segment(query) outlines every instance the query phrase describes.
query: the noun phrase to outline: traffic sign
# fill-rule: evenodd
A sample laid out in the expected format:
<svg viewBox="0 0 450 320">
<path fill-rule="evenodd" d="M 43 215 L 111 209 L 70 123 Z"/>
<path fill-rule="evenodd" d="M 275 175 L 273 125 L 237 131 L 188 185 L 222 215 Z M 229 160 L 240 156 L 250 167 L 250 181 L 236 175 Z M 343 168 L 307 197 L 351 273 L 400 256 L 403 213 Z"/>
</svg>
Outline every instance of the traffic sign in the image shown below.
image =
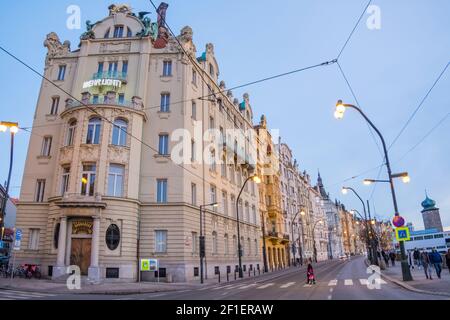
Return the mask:
<svg viewBox="0 0 450 320">
<path fill-rule="evenodd" d="M 20 240 L 22 239 L 22 231 L 21 229 L 17 229 L 16 231 L 16 235 L 15 240 L 21 241 Z"/>
<path fill-rule="evenodd" d="M 405 223 L 405 221 L 403 217 L 399 216 L 395 216 L 393 219 L 393 225 L 396 227 L 403 227 Z"/>
<path fill-rule="evenodd" d="M 146 271 L 150 271 L 149 263 L 149 259 L 141 259 L 141 271 L 148 272 Z"/>
<path fill-rule="evenodd" d="M 158 271 L 158 260 L 156 259 L 141 259 L 140 268 L 141 271 L 146 272 L 151 272 Z"/>
<path fill-rule="evenodd" d="M 410 235 L 409 228 L 407 227 L 399 227 L 401 228 L 396 228 L 395 231 L 397 241 L 409 241 L 410 239 Z"/>
</svg>

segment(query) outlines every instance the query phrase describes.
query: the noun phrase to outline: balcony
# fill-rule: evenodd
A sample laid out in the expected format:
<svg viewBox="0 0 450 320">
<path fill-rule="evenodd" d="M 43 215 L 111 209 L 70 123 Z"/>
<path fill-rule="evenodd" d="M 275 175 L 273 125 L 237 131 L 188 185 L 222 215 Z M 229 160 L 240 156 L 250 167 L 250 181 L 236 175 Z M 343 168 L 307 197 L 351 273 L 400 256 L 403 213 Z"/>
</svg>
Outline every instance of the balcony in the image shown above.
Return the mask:
<svg viewBox="0 0 450 320">
<path fill-rule="evenodd" d="M 97 194 L 94 196 L 87 196 L 79 194 L 65 193 L 61 199 L 55 203 L 55 204 L 61 208 L 102 208 L 102 209 L 106 208 L 107 204 L 102 200 L 102 196 Z"/>
<path fill-rule="evenodd" d="M 70 99 L 66 99 L 66 110 L 84 106 L 84 105 L 95 106 L 116 106 L 135 110 L 142 111 L 144 108 L 141 98 L 137 97 L 133 97 L 131 101 L 125 100 L 117 99 L 114 92 L 114 95 L 110 95 L 100 100 L 100 98 L 96 99 L 89 96 L 87 97 L 84 96 L 81 101 Z"/>
<path fill-rule="evenodd" d="M 102 72 L 93 73 L 92 80 L 106 79 L 110 79 L 119 80 L 125 83 L 127 83 L 127 72 L 109 71 L 106 71 Z"/>
</svg>

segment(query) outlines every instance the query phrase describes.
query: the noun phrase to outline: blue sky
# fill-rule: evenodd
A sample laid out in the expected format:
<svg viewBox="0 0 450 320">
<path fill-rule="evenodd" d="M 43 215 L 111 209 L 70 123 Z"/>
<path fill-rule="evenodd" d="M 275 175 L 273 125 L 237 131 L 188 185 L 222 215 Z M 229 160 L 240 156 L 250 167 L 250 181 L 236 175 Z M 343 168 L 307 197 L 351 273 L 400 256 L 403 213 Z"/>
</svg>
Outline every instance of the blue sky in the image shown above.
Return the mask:
<svg viewBox="0 0 450 320">
<path fill-rule="evenodd" d="M 230 87 L 261 78 L 334 59 L 342 46 L 366 4 L 366 0 L 327 1 L 321 0 L 284 1 L 282 5 L 267 0 L 187 1 L 169 1 L 167 21 L 175 32 L 187 24 L 194 29 L 194 40 L 200 53 L 208 42 L 214 43 L 216 56 L 220 65 L 220 77 Z M 450 59 L 450 2 L 446 0 L 374 0 L 373 4 L 381 8 L 381 30 L 370 30 L 366 25 L 367 13 L 339 60 L 363 109 L 383 133 L 389 145 Z M 376 178 L 379 170 L 375 169 L 363 176 L 346 182 L 342 181 L 381 164 L 382 158 L 363 118 L 349 110 L 342 121 L 336 121 L 333 116 L 335 102 L 340 98 L 351 103 L 355 102 L 336 64 L 296 74 L 235 91 L 233 95 L 241 97 L 244 92 L 249 93 L 256 120 L 264 113 L 267 117 L 270 128 L 280 128 L 282 138 L 293 150 L 302 170 L 306 169 L 315 179 L 319 168 L 327 189 L 333 198 L 338 197 L 347 207 L 360 209 L 360 205 L 353 195 L 342 196 L 339 189 L 345 184 L 358 190 L 363 198 L 370 198 L 373 189 L 362 185 L 361 180 L 366 177 Z M 390 154 L 394 172 L 409 171 L 412 180 L 410 184 L 396 183 L 400 213 L 419 228 L 423 227 L 420 212 L 425 188 L 440 208 L 444 226 L 450 226 L 450 118 L 446 121 L 412 152 L 399 162 L 401 157 L 413 146 L 450 110 L 450 72 L 449 68 L 400 138 L 392 148 Z M 46 50 L 43 46 L 45 35 L 51 31 L 57 32 L 61 40 L 71 40 L 73 50 L 77 47 L 79 34 L 84 31 L 66 29 L 67 7 L 73 4 L 81 6 L 82 29 L 86 20 L 96 21 L 106 16 L 111 1 L 40 0 L 36 1 L 16 1 L 0 12 L 0 20 L 3 27 L 14 31 L 2 33 L 0 44 L 39 70 L 43 70 Z M 22 126 L 31 126 L 41 80 L 0 51 L 0 102 L 0 120 L 18 120 Z M 18 197 L 27 149 L 29 134 L 22 131 L 17 137 L 11 194 Z M 377 217 L 389 218 L 394 214 L 388 185 L 377 185 L 372 198 Z M 0 180 L 5 180 L 7 175 L 9 140 L 5 134 L 0 136 Z M 135 11 L 151 11 L 154 20 L 154 10 L 147 0 L 129 0 Z M 380 178 L 386 178 L 384 167 Z"/>
</svg>

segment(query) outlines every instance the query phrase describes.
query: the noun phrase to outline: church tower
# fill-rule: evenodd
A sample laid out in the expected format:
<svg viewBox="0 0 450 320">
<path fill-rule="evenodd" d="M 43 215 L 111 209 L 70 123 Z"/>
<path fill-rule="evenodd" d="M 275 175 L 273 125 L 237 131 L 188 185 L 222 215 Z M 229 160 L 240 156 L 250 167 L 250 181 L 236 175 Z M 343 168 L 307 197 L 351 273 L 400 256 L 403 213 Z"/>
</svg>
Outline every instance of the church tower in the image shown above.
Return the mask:
<svg viewBox="0 0 450 320">
<path fill-rule="evenodd" d="M 439 210 L 440 209 L 435 206 L 436 202 L 428 197 L 426 193 L 426 198 L 421 204 L 423 208 L 422 213 L 423 220 L 425 229 L 436 229 L 442 233 L 443 229 L 440 215 Z"/>
</svg>

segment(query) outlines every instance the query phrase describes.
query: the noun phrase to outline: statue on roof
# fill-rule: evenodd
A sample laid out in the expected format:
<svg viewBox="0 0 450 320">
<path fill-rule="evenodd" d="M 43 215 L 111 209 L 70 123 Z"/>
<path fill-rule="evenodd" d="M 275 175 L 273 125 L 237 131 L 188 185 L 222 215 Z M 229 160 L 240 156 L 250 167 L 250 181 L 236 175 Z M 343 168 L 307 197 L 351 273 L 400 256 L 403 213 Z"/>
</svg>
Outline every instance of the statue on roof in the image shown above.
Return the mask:
<svg viewBox="0 0 450 320">
<path fill-rule="evenodd" d="M 61 43 L 59 38 L 58 36 L 55 32 L 51 32 L 46 36 L 46 40 L 44 41 L 44 45 L 48 50 L 45 62 L 47 66 L 52 58 L 62 56 L 69 53 L 70 51 L 70 42 L 68 41 L 63 42 L 65 43 Z"/>
<path fill-rule="evenodd" d="M 92 24 L 90 20 L 87 20 L 86 23 L 86 32 L 83 33 L 80 38 L 82 40 L 95 39 L 95 35 L 93 31 L 93 27 L 99 23 L 99 22 Z"/>
</svg>

